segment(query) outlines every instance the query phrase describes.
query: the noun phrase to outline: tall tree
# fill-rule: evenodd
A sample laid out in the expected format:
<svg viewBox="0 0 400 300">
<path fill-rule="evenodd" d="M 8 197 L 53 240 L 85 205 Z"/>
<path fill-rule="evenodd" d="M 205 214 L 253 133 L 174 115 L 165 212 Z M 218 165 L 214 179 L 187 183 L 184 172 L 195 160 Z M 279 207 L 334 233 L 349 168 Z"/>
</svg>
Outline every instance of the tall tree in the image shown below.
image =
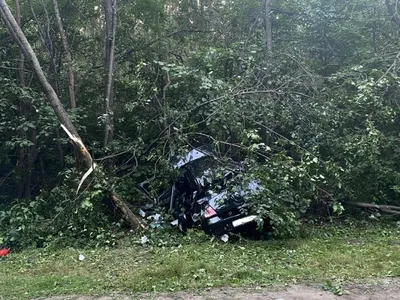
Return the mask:
<svg viewBox="0 0 400 300">
<path fill-rule="evenodd" d="M 115 59 L 115 40 L 116 36 L 117 16 L 117 6 L 116 0 L 104 0 L 104 6 L 106 25 L 105 61 L 106 88 L 105 99 L 105 127 L 104 146 L 107 146 L 109 142 L 113 141 L 114 131 L 114 81 Z"/>
<path fill-rule="evenodd" d="M 68 86 L 70 101 L 70 108 L 76 108 L 76 104 L 75 83 L 75 79 L 73 65 L 73 61 L 69 45 L 60 14 L 58 2 L 57 0 L 53 0 L 54 10 L 58 28 L 60 35 L 64 53 L 68 68 L 68 75 L 69 81 Z"/>
<path fill-rule="evenodd" d="M 264 0 L 265 20 L 265 29 L 266 41 L 267 53 L 269 56 L 272 52 L 272 21 L 271 12 L 272 14 L 271 7 L 271 0 Z"/>
<path fill-rule="evenodd" d="M 25 77 L 24 70 L 25 58 L 23 53 L 20 49 L 19 51 L 20 55 L 19 68 L 19 78 L 21 87 L 24 87 L 25 85 Z M 20 4 L 19 0 L 15 0 L 16 12 L 16 20 L 19 25 L 21 24 L 21 13 Z"/>
<path fill-rule="evenodd" d="M 22 180 L 20 180 L 17 195 L 20 199 L 23 195 L 26 199 L 30 197 L 30 179 L 29 172 L 30 174 L 30 169 L 27 163 L 27 160 L 30 161 L 29 154 L 25 148 L 21 147 L 19 150 L 19 156 L 18 160 L 16 164 L 16 171 L 22 175 Z M 19 50 L 19 64 L 18 71 L 19 83 L 22 89 L 25 87 L 25 75 L 24 71 L 25 65 L 25 58 L 22 50 Z M 20 101 L 19 110 L 20 108 L 20 114 L 26 118 L 28 117 L 28 111 L 27 107 L 29 104 L 27 100 L 23 98 Z M 21 12 L 19 0 L 15 0 L 16 14 L 16 20 L 19 26 L 21 23 Z M 26 139 L 27 135 L 26 131 L 22 129 L 19 129 L 19 134 L 21 138 Z"/>
</svg>

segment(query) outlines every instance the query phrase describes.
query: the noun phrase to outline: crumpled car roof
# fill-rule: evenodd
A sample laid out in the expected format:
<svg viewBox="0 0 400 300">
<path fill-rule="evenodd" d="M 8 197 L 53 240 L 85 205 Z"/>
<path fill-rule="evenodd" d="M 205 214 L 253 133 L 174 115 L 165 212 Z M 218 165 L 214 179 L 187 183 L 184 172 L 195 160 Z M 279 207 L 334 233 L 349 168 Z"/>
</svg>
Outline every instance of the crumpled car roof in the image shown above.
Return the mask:
<svg viewBox="0 0 400 300">
<path fill-rule="evenodd" d="M 173 167 L 177 169 L 191 162 L 207 156 L 214 156 L 211 152 L 201 148 L 194 148 L 184 157 L 178 157 L 178 161 L 177 162 L 172 164 Z"/>
</svg>

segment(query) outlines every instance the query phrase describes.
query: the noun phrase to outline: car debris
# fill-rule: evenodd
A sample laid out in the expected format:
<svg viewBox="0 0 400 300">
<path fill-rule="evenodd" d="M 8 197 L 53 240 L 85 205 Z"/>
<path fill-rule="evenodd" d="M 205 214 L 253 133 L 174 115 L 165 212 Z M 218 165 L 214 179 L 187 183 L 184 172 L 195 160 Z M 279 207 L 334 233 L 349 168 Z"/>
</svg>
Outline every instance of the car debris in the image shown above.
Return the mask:
<svg viewBox="0 0 400 300">
<path fill-rule="evenodd" d="M 160 214 L 156 213 L 157 214 L 151 215 L 148 217 L 146 218 L 151 221 L 152 221 L 150 225 L 152 229 L 158 228 L 162 228 L 162 218 Z"/>
<path fill-rule="evenodd" d="M 143 236 L 140 241 L 141 244 L 144 245 L 149 242 L 149 240 L 147 236 Z"/>
<path fill-rule="evenodd" d="M 226 243 L 226 241 L 227 243 L 229 239 L 229 235 L 228 234 L 224 234 L 220 237 L 221 241 L 222 241 Z"/>
<path fill-rule="evenodd" d="M 171 161 L 171 166 L 180 172 L 176 181 L 171 184 L 168 189 L 161 191 L 155 198 L 151 192 L 151 183 L 158 178 L 155 177 L 139 184 L 139 189 L 154 203 L 147 206 L 152 208 L 157 207 L 164 208 L 175 220 L 170 223 L 178 226 L 179 230 L 185 233 L 189 227 L 199 226 L 207 233 L 219 236 L 224 242 L 228 241 L 228 233 L 238 233 L 255 231 L 262 221 L 257 215 L 247 215 L 246 198 L 253 194 L 262 192 L 263 188 L 257 180 L 252 180 L 244 184 L 239 175 L 245 171 L 240 163 L 221 163 L 213 153 L 203 148 L 194 148 L 186 156 L 175 158 L 175 162 Z M 142 208 L 142 212 L 146 212 L 146 208 Z"/>
<path fill-rule="evenodd" d="M 9 248 L 4 248 L 0 249 L 0 257 L 3 256 L 9 255 L 7 254 L 11 251 L 10 250 Z"/>
</svg>

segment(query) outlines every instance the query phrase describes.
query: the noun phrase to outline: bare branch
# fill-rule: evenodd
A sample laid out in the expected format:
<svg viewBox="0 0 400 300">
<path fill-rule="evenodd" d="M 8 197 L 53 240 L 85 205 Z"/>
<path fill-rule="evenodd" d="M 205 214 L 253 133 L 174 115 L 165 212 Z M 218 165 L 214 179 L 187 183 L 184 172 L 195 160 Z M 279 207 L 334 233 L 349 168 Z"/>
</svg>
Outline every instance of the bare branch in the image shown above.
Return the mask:
<svg viewBox="0 0 400 300">
<path fill-rule="evenodd" d="M 182 34 L 191 33 L 212 33 L 215 31 L 208 31 L 193 29 L 180 29 L 165 35 L 149 42 L 140 48 L 147 50 L 148 47 L 154 44 L 167 38 Z M 119 54 L 117 59 L 119 60 L 123 58 L 132 54 L 136 49 L 132 48 L 132 49 L 125 50 L 124 52 Z"/>
</svg>

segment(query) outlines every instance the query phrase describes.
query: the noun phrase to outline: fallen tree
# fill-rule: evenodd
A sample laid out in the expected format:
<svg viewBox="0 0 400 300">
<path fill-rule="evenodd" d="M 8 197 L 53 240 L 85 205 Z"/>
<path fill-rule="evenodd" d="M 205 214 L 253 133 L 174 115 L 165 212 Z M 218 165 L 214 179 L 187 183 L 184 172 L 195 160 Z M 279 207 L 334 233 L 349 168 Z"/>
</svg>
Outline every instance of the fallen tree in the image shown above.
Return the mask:
<svg viewBox="0 0 400 300">
<path fill-rule="evenodd" d="M 344 204 L 355 207 L 362 208 L 375 209 L 385 213 L 396 215 L 400 215 L 400 207 L 396 206 L 388 205 L 379 205 L 370 203 L 356 202 L 347 202 L 349 203 L 344 203 Z"/>
</svg>

